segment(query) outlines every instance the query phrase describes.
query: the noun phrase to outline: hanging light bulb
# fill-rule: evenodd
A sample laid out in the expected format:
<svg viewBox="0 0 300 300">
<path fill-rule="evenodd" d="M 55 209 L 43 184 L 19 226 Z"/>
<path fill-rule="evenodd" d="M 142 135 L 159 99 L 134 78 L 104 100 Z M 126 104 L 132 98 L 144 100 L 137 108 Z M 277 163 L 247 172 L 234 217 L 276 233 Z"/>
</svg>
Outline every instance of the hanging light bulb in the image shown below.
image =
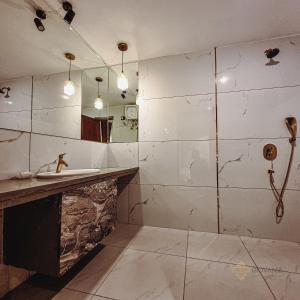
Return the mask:
<svg viewBox="0 0 300 300">
<path fill-rule="evenodd" d="M 71 63 L 74 59 L 75 61 L 75 56 L 71 53 L 65 53 L 65 58 L 69 60 L 69 79 L 64 82 L 64 94 L 68 96 L 73 96 L 75 93 L 75 85 L 73 81 L 71 81 Z"/>
<path fill-rule="evenodd" d="M 101 98 L 99 91 L 99 86 L 101 81 L 102 83 L 103 79 L 100 77 L 96 77 L 95 80 L 96 80 L 98 84 L 98 88 L 97 97 L 94 102 L 94 107 L 99 110 L 103 109 L 104 104 L 102 99 Z"/>
<path fill-rule="evenodd" d="M 136 98 L 136 105 L 140 106 L 142 104 L 142 100 L 143 102 L 141 95 L 140 97 L 140 93 L 138 89 L 136 89 L 137 93 Z"/>
<path fill-rule="evenodd" d="M 124 91 L 128 89 L 128 80 L 124 73 L 123 66 L 123 60 L 124 52 L 127 51 L 128 47 L 127 43 L 120 43 L 118 44 L 118 48 L 122 53 L 122 69 L 121 73 L 118 77 L 117 81 L 117 85 L 120 90 Z"/>
<path fill-rule="evenodd" d="M 128 80 L 124 74 L 123 71 L 122 72 L 118 77 L 117 85 L 119 89 L 123 91 L 128 89 Z"/>
</svg>

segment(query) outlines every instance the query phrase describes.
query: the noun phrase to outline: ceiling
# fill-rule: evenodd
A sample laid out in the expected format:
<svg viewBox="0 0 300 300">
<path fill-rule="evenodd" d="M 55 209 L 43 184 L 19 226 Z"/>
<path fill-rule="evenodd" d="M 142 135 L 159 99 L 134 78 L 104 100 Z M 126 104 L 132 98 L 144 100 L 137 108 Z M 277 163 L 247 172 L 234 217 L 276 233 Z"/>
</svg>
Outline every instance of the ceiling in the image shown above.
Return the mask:
<svg viewBox="0 0 300 300">
<path fill-rule="evenodd" d="M 73 5 L 76 15 L 72 24 L 80 34 L 102 57 L 108 65 L 119 63 L 121 57 L 116 45 L 118 41 L 127 41 L 129 45 L 129 50 L 125 57 L 125 61 L 132 61 L 207 49 L 211 47 L 281 36 L 300 32 L 300 0 L 294 0 L 214 0 L 109 0 L 91 0 L 87 1 L 77 0 L 70 0 Z M 55 9 L 61 9 L 61 0 L 45 0 Z"/>
<path fill-rule="evenodd" d="M 76 58 L 73 64 L 73 69 L 79 69 L 100 66 L 104 65 L 103 61 L 89 47 L 74 30 L 70 30 L 70 27 L 62 19 L 59 15 L 52 11 L 50 7 L 42 0 L 0 0 L 0 44 L 0 80 L 3 81 L 14 78 L 30 75 L 37 75 L 50 74 L 64 72 L 68 71 L 69 62 L 64 58 L 64 53 L 70 51 L 75 54 Z M 47 18 L 43 22 L 46 28 L 45 32 L 39 32 L 36 28 L 33 22 L 35 14 L 34 7 L 43 8 L 47 13 Z"/>
</svg>

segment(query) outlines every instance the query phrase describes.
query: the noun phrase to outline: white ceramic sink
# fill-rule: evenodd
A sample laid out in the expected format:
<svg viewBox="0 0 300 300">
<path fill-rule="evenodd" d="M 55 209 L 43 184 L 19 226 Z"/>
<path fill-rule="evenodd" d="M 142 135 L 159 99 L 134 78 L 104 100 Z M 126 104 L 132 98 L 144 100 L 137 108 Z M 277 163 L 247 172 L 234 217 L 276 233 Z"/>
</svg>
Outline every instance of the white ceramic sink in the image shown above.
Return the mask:
<svg viewBox="0 0 300 300">
<path fill-rule="evenodd" d="M 80 175 L 86 175 L 88 174 L 100 172 L 100 169 L 75 169 L 73 170 L 62 170 L 61 173 L 51 172 L 40 173 L 35 177 L 42 179 L 56 178 L 63 177 L 73 176 Z"/>
</svg>

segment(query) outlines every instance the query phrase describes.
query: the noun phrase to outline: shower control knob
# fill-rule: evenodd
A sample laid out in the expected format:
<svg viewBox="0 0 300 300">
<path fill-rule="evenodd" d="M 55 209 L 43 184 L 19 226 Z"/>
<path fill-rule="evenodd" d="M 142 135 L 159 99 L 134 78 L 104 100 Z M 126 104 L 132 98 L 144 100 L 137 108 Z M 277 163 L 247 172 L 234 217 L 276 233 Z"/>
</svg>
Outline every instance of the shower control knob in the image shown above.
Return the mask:
<svg viewBox="0 0 300 300">
<path fill-rule="evenodd" d="M 273 144 L 268 144 L 264 146 L 263 151 L 263 155 L 266 160 L 272 161 L 276 159 L 277 155 L 277 147 Z"/>
</svg>

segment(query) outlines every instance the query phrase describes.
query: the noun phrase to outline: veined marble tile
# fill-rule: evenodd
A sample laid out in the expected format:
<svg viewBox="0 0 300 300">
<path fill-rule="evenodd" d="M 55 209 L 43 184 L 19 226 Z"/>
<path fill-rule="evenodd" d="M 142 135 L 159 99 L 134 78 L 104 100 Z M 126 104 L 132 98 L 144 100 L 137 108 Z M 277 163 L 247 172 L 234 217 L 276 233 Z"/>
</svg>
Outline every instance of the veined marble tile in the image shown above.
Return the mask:
<svg viewBox="0 0 300 300">
<path fill-rule="evenodd" d="M 95 294 L 100 285 L 104 282 L 109 273 L 114 267 L 122 255 L 123 249 L 115 247 L 111 247 L 107 246 L 98 253 L 96 257 L 95 257 L 68 283 L 66 287 L 74 290 L 88 293 Z"/>
<path fill-rule="evenodd" d="M 280 239 L 284 240 L 300 242 L 300 237 L 297 228 L 300 228 L 300 221 L 299 200 L 300 192 L 296 191 L 286 191 L 284 198 L 285 214 L 280 224 L 275 223 L 275 214 L 277 203 L 271 190 L 253 189 L 237 189 L 225 188 L 220 190 L 220 228 L 223 233 L 264 238 Z"/>
<path fill-rule="evenodd" d="M 170 142 L 139 142 L 139 183 L 144 184 L 179 185 L 194 186 L 216 186 L 216 166 L 215 141 L 174 141 Z"/>
<path fill-rule="evenodd" d="M 71 79 L 75 85 L 75 94 L 72 96 L 66 96 L 63 91 L 64 83 L 68 78 L 68 74 L 67 72 L 49 75 L 37 76 L 33 77 L 33 109 L 40 109 L 64 107 L 73 106 L 81 106 L 81 71 L 72 71 L 71 74 Z"/>
<path fill-rule="evenodd" d="M 188 249 L 187 256 L 191 258 L 208 260 L 215 261 L 238 264 L 250 266 L 255 266 L 252 260 L 240 239 L 238 236 L 231 236 L 212 233 L 201 232 L 189 231 Z"/>
<path fill-rule="evenodd" d="M 137 143 L 111 143 L 109 144 L 108 145 L 108 166 L 111 167 L 137 167 L 138 165 L 138 150 L 139 144 Z"/>
<path fill-rule="evenodd" d="M 107 298 L 105 298 L 98 296 L 80 292 L 64 288 L 52 299 L 55 300 L 71 300 L 69 299 L 78 300 L 107 300 Z"/>
<path fill-rule="evenodd" d="M 298 54 L 300 49 L 300 36 L 295 36 L 286 38 L 270 39 L 270 40 L 227 47 L 222 47 L 217 49 L 218 67 L 218 91 L 222 92 L 246 90 L 298 85 L 300 84 L 300 79 L 297 75 L 300 67 L 300 58 Z M 265 56 L 264 51 L 270 48 L 279 48 L 280 52 L 273 60 L 281 62 L 276 65 L 268 66 L 264 65 L 269 61 Z"/>
<path fill-rule="evenodd" d="M 28 171 L 29 167 L 29 148 L 30 134 L 25 132 L 5 130 L 6 129 L 0 129 L 0 163 L 1 167 L 0 172 L 0 180 L 8 179 L 14 176 L 21 171 Z"/>
<path fill-rule="evenodd" d="M 285 88 L 280 88 L 264 90 L 258 90 L 227 93 L 222 93 L 218 95 L 218 109 L 219 139 L 226 139 L 259 138 L 272 138 L 291 137 L 285 123 L 285 117 L 295 116 L 300 121 L 300 103 L 299 101 L 300 87 L 287 87 Z"/>
<path fill-rule="evenodd" d="M 145 99 L 190 95 L 214 93 L 214 53 L 209 51 L 200 53 L 201 52 L 162 57 L 139 62 L 139 89 L 141 96 Z"/>
<path fill-rule="evenodd" d="M 185 292 L 184 299 L 189 300 L 199 299 L 199 295 L 203 299 L 207 299 L 222 300 L 226 299 L 237 300 L 243 299 L 248 300 L 272 300 L 274 299 L 270 291 L 259 273 L 255 268 L 243 265 L 235 265 L 223 263 L 202 261 L 188 258 L 186 269 Z"/>
<path fill-rule="evenodd" d="M 275 172 L 274 176 L 275 184 L 278 188 L 281 187 L 284 181 L 286 171 L 289 160 L 291 148 L 288 138 L 282 139 L 270 139 L 236 140 L 219 140 L 219 180 L 221 187 L 263 188 L 270 188 L 268 169 L 271 169 L 271 162 L 266 160 L 263 156 L 263 147 L 267 144 L 271 143 L 276 145 L 278 149 L 278 155 L 273 164 Z M 296 148 L 293 163 L 287 189 L 300 189 L 300 170 L 299 166 L 300 162 L 300 152 Z"/>
<path fill-rule="evenodd" d="M 178 184 L 182 185 L 191 186 L 211 186 L 216 187 L 217 183 L 216 176 L 216 141 L 185 141 L 183 142 L 178 142 L 178 163 L 179 165 Z"/>
<path fill-rule="evenodd" d="M 50 163 L 57 159 L 59 154 L 66 152 L 65 159 L 70 166 L 65 169 L 96 168 L 103 168 L 107 167 L 107 145 L 101 143 L 86 141 L 71 139 L 49 136 L 36 134 L 32 134 L 31 143 L 31 170 L 36 171 L 42 166 Z M 55 170 L 55 164 L 50 169 Z M 44 172 L 48 168 L 43 168 Z"/>
<path fill-rule="evenodd" d="M 178 142 L 139 142 L 139 182 L 146 184 L 153 184 L 174 185 L 178 185 Z"/>
<path fill-rule="evenodd" d="M 121 223 L 129 223 L 129 218 L 128 214 L 129 208 L 129 189 L 127 185 L 119 185 L 118 183 L 118 191 L 117 210 L 117 221 Z"/>
<path fill-rule="evenodd" d="M 113 245 L 123 245 L 127 248 L 137 250 L 166 254 L 181 256 L 185 257 L 187 248 L 187 238 L 188 232 L 185 230 L 179 230 L 167 228 L 152 227 L 146 226 L 140 227 L 135 225 L 124 224 L 119 224 L 113 233 L 104 240 L 104 244 Z M 135 234 L 129 235 L 128 232 L 133 232 L 134 226 L 135 226 L 136 232 Z"/>
<path fill-rule="evenodd" d="M 182 299 L 183 293 L 185 258 L 181 257 L 144 252 L 129 249 L 124 252 L 122 257 L 104 282 L 97 291 L 97 295 L 100 295 L 104 297 L 126 300 L 139 299 L 162 299 L 167 300 Z"/>
<path fill-rule="evenodd" d="M 31 112 L 32 111 L 28 110 L 27 111 L 13 112 L 7 112 L 1 113 L 0 111 L 0 128 L 4 128 L 9 129 L 22 131 L 31 132 Z"/>
<path fill-rule="evenodd" d="M 79 139 L 81 138 L 81 106 L 75 106 L 71 107 L 67 107 L 35 110 L 32 111 L 32 131 L 35 133 L 39 133 L 58 136 Z"/>
<path fill-rule="evenodd" d="M 191 187 L 173 186 L 147 185 L 137 185 L 131 184 L 129 188 L 129 223 L 136 224 L 163 227 L 167 227 L 179 229 L 187 229 L 201 231 L 217 232 L 217 203 L 216 188 Z"/>
<path fill-rule="evenodd" d="M 4 98 L 4 94 L 0 94 L 0 112 L 14 112 L 27 111 L 31 111 L 31 107 L 32 85 L 32 77 L 23 77 L 14 80 L 4 81 L 6 82 L 1 81 L 1 87 L 10 87 L 9 98 Z"/>
<path fill-rule="evenodd" d="M 296 272 L 300 274 L 300 244 L 298 243 L 285 241 L 250 238 L 251 237 L 241 237 L 250 253 L 255 262 L 257 266 L 261 268 L 272 269 L 279 271 Z"/>
<path fill-rule="evenodd" d="M 215 139 L 215 99 L 214 95 L 198 95 L 196 96 L 189 96 L 159 99 L 155 99 L 143 102 L 139 110 L 139 141 L 156 141 L 179 140 L 206 140 Z"/>
<path fill-rule="evenodd" d="M 10 87 L 11 89 L 9 93 L 10 97 L 6 99 L 3 94 L 0 94 L 0 127 L 3 128 L 31 132 L 31 106 L 32 84 L 32 77 L 24 77 L 21 78 L 4 82 L 1 82 L 1 87 Z"/>
<path fill-rule="evenodd" d="M 271 270 L 261 269 L 261 271 L 264 277 L 268 283 L 270 287 L 274 293 L 277 299 L 288 300 L 298 300 L 299 298 L 300 276 L 300 274 L 295 274 L 283 272 L 279 272 L 275 270 Z"/>
</svg>

